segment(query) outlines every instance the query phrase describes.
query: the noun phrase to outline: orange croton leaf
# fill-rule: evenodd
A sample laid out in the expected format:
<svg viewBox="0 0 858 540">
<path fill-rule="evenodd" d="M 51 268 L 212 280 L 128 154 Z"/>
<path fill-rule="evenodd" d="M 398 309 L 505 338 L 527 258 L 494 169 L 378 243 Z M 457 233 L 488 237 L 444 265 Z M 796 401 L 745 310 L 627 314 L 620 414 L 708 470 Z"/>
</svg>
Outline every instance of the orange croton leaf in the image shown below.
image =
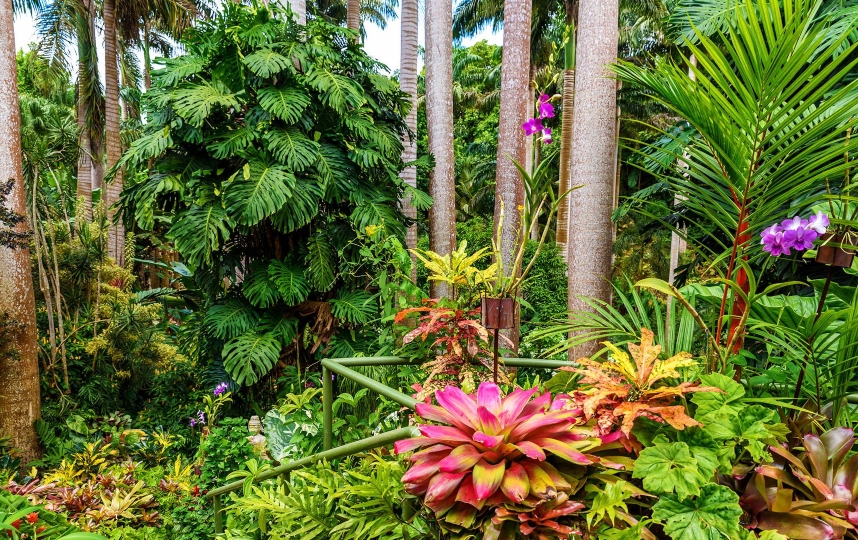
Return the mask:
<svg viewBox="0 0 858 540">
<path fill-rule="evenodd" d="M 679 430 L 700 424 L 686 414 L 684 406 L 675 404 L 675 399 L 692 392 L 708 391 L 721 392 L 717 387 L 702 387 L 695 383 L 685 382 L 673 386 L 665 384 L 665 380 L 680 377 L 678 369 L 696 365 L 690 354 L 683 352 L 664 360 L 658 358 L 662 347 L 653 344 L 654 334 L 645 328 L 641 330 L 641 344 L 628 344 L 631 357 L 611 343 L 603 343 L 611 352 L 607 361 L 602 362 L 586 358 L 578 359 L 579 367 L 566 367 L 560 369 L 581 374 L 580 403 L 586 415 L 591 416 L 608 402 L 621 402 L 612 409 L 616 418 L 622 418 L 622 431 L 629 435 L 636 418 L 643 416 L 665 422 Z"/>
</svg>

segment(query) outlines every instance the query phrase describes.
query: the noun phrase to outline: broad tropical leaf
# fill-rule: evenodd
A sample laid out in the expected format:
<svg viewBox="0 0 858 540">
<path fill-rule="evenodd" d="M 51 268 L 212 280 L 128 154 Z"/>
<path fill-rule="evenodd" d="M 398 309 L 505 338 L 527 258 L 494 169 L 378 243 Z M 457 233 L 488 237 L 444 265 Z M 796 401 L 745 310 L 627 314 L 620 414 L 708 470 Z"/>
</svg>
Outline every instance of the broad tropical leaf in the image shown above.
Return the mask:
<svg viewBox="0 0 858 540">
<path fill-rule="evenodd" d="M 276 159 L 294 171 L 302 171 L 316 162 L 319 150 L 319 144 L 307 137 L 296 128 L 291 127 L 284 129 L 275 129 L 268 132 L 265 137 L 268 149 Z"/>
<path fill-rule="evenodd" d="M 204 81 L 196 85 L 187 85 L 173 91 L 173 107 L 177 113 L 195 127 L 200 127 L 216 106 L 225 108 L 230 107 L 237 109 L 241 107 L 237 97 L 224 85 L 216 82 L 210 83 Z"/>
<path fill-rule="evenodd" d="M 210 263 L 212 259 L 212 254 L 219 249 L 231 237 L 232 221 L 226 210 L 220 204 L 218 200 L 202 206 L 193 203 L 188 211 L 177 216 L 177 219 L 167 236 L 174 241 L 176 249 L 182 254 L 190 265 L 197 266 Z"/>
<path fill-rule="evenodd" d="M 335 271 L 334 251 L 327 237 L 321 233 L 316 233 L 309 238 L 307 242 L 307 254 L 304 261 L 307 266 L 305 272 L 314 288 L 322 292 L 328 291 L 333 285 L 336 278 Z"/>
<path fill-rule="evenodd" d="M 247 67 L 257 75 L 261 77 L 267 78 L 278 73 L 291 66 L 291 59 L 271 49 L 262 49 L 244 57 L 243 61 Z"/>
<path fill-rule="evenodd" d="M 243 334 L 255 326 L 258 320 L 258 314 L 253 307 L 238 299 L 231 299 L 225 303 L 212 306 L 206 313 L 204 323 L 211 333 L 219 339 L 228 340 Z"/>
<path fill-rule="evenodd" d="M 309 282 L 305 279 L 302 268 L 293 265 L 289 265 L 280 261 L 275 260 L 270 263 L 268 270 L 269 278 L 277 287 L 284 301 L 290 305 L 296 305 L 302 302 L 308 298 L 310 291 L 310 287 Z"/>
<path fill-rule="evenodd" d="M 295 186 L 295 178 L 288 168 L 277 164 L 267 163 L 254 159 L 234 174 L 230 181 L 224 184 L 223 198 L 229 212 L 241 224 L 251 226 L 277 212 L 289 199 Z"/>
<path fill-rule="evenodd" d="M 700 496 L 682 500 L 674 495 L 663 496 L 653 507 L 653 518 L 663 523 L 665 532 L 674 540 L 727 540 L 735 538 L 739 532 L 739 517 L 742 513 L 738 496 L 729 487 L 712 484 L 708 484 L 702 487 Z"/>
<path fill-rule="evenodd" d="M 235 382 L 240 385 L 252 385 L 271 370 L 279 359 L 281 344 L 276 337 L 270 334 L 263 334 L 252 330 L 232 339 L 225 346 L 223 351 L 224 361 L 224 367 Z"/>
<path fill-rule="evenodd" d="M 258 93 L 259 102 L 262 108 L 289 124 L 293 124 L 297 122 L 311 101 L 309 96 L 299 89 L 292 87 L 281 88 L 277 87 L 264 87 Z"/>
<path fill-rule="evenodd" d="M 330 301 L 333 315 L 339 319 L 355 325 L 362 325 L 366 324 L 372 320 L 376 313 L 377 307 L 373 301 L 374 295 L 362 290 L 355 291 L 343 291 L 335 298 Z"/>
</svg>

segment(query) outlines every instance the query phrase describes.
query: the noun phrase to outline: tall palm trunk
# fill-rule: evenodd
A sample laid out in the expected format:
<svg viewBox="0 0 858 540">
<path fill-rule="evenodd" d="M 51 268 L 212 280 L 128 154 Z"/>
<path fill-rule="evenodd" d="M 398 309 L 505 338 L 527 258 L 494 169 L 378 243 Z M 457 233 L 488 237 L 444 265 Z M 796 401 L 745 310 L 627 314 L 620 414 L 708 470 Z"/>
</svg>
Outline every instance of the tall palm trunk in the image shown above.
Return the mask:
<svg viewBox="0 0 858 540">
<path fill-rule="evenodd" d="M 572 142 L 574 114 L 575 58 L 575 19 L 577 19 L 577 12 L 574 19 L 570 12 L 571 7 L 567 2 L 567 27 L 570 33 L 565 46 L 562 99 L 561 124 L 561 141 L 558 195 L 565 193 L 570 189 Z M 569 211 L 570 198 L 566 197 L 560 203 L 557 214 L 556 240 L 560 253 L 564 260 L 568 259 Z"/>
<path fill-rule="evenodd" d="M 360 0 L 347 0 L 347 27 L 352 30 L 359 31 L 360 27 Z"/>
<path fill-rule="evenodd" d="M 609 302 L 611 294 L 610 277 L 612 258 L 613 227 L 611 220 L 615 179 L 616 82 L 607 69 L 616 59 L 618 43 L 618 0 L 580 0 L 579 30 L 577 39 L 574 116 L 572 135 L 571 184 L 585 186 L 570 193 L 570 207 L 568 245 L 569 276 L 568 303 L 570 310 L 593 310 L 579 298 L 584 295 Z M 570 359 L 592 353 L 597 344 L 593 343 L 570 350 Z"/>
<path fill-rule="evenodd" d="M 430 176 L 430 194 L 435 201 L 429 213 L 430 231 L 430 249 L 442 255 L 450 254 L 455 248 L 456 241 L 455 218 L 455 187 L 453 131 L 452 54 L 452 0 L 426 0 L 425 16 L 426 28 L 425 76 L 426 84 L 426 105 L 429 152 L 435 157 L 435 166 Z M 447 284 L 434 284 L 432 291 L 432 297 L 449 297 L 453 292 Z"/>
<path fill-rule="evenodd" d="M 84 93 L 83 76 L 85 68 L 81 61 L 79 71 L 77 113 L 77 123 L 79 130 L 79 140 L 80 152 L 77 171 L 77 190 L 78 204 L 83 204 L 86 218 L 90 219 L 92 215 L 92 149 L 90 143 L 90 131 L 87 125 L 87 118 L 89 114 L 89 107 L 87 101 L 82 97 Z"/>
<path fill-rule="evenodd" d="M 298 23 L 301 25 L 306 25 L 306 0 L 290 0 L 289 4 L 291 9 L 297 16 Z"/>
<path fill-rule="evenodd" d="M 519 209 L 524 206 L 524 184 L 512 159 L 524 164 L 526 151 L 525 136 L 522 125 L 533 111 L 528 109 L 528 94 L 532 95 L 529 78 L 531 71 L 523 67 L 530 67 L 530 39 L 532 4 L 531 0 L 504 0 L 504 27 L 502 61 L 495 205 L 494 214 L 495 232 L 502 221 L 501 237 L 495 239 L 500 247 L 502 260 L 507 276 L 519 272 L 520 268 L 513 268 L 516 243 L 525 240 L 525 234 L 522 228 Z M 509 338 L 517 350 L 518 341 L 518 327 L 510 332 Z"/>
<path fill-rule="evenodd" d="M 105 121 L 107 166 L 110 170 L 118 161 L 121 155 L 120 127 L 119 78 L 119 59 L 115 12 L 116 7 L 115 0 L 105 0 L 103 6 L 104 35 L 105 43 Z M 124 245 L 124 227 L 120 223 L 110 223 L 108 237 L 108 254 L 115 259 L 118 264 L 123 265 Z M 122 191 L 123 183 L 122 171 L 119 170 L 104 190 L 105 205 L 109 208 L 117 202 Z M 112 209 L 109 213 L 111 222 L 116 212 Z"/>
<path fill-rule="evenodd" d="M 402 91 L 408 94 L 411 107 L 406 118 L 406 125 L 413 134 L 405 140 L 402 155 L 403 161 L 407 163 L 415 160 L 417 156 L 416 140 L 417 126 L 418 34 L 418 0 L 403 0 L 401 11 L 401 48 L 400 87 Z M 417 178 L 417 167 L 411 166 L 404 169 L 401 174 L 403 181 L 408 185 L 416 188 Z M 408 230 L 406 236 L 406 246 L 410 249 L 416 248 L 417 240 L 417 227 L 415 222 Z M 412 204 L 408 196 L 403 202 L 403 211 L 407 217 L 416 220 L 417 214 L 416 208 Z M 416 279 L 416 257 L 412 252 L 412 279 Z"/>
<path fill-rule="evenodd" d="M 40 395 L 36 317 L 30 255 L 28 247 L 0 246 L 0 312 L 19 324 L 8 329 L 12 341 L 6 350 L 0 351 L 0 433 L 11 437 L 13 445 L 21 454 L 24 463 L 39 456 L 39 444 L 33 424 L 40 416 Z M 0 178 L 5 182 L 10 179 L 14 180 L 14 186 L 5 203 L 7 209 L 21 216 L 26 215 L 26 197 L 22 171 L 19 111 L 12 0 L 3 0 L 0 4 L 0 157 Z M 16 225 L 16 232 L 27 232 L 26 220 Z"/>
</svg>

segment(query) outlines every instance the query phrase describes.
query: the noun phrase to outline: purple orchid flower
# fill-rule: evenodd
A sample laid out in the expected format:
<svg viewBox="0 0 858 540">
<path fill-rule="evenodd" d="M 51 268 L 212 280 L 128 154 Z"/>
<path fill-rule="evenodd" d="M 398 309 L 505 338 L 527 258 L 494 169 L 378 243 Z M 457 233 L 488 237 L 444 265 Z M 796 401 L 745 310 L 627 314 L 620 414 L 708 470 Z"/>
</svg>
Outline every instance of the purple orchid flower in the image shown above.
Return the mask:
<svg viewBox="0 0 858 540">
<path fill-rule="evenodd" d="M 775 235 L 783 230 L 781 226 L 777 224 L 773 224 L 768 228 L 763 230 L 763 231 L 760 235 L 762 239 L 760 244 L 766 244 L 766 239 L 771 236 Z"/>
<path fill-rule="evenodd" d="M 796 230 L 800 228 L 804 228 L 808 225 L 808 221 L 803 219 L 799 216 L 794 216 L 794 217 L 783 221 L 781 224 L 784 231 L 792 231 Z"/>
<path fill-rule="evenodd" d="M 229 385 L 225 382 L 221 382 L 215 387 L 214 392 L 213 392 L 215 396 L 219 396 L 226 392 L 228 389 Z"/>
<path fill-rule="evenodd" d="M 554 108 L 550 101 L 550 97 L 546 94 L 541 94 L 539 97 L 539 103 L 538 107 L 539 117 L 542 119 L 549 118 L 553 118 L 555 115 Z"/>
<path fill-rule="evenodd" d="M 774 234 L 770 234 L 763 238 L 763 250 L 770 253 L 772 256 L 777 257 L 781 255 L 790 255 L 790 251 L 791 245 L 784 242 L 784 232 L 778 232 Z"/>
<path fill-rule="evenodd" d="M 789 245 L 798 251 L 802 251 L 813 247 L 813 242 L 817 239 L 818 234 L 815 230 L 802 227 L 797 228 L 798 229 L 784 231 L 783 236 L 783 243 Z"/>
<path fill-rule="evenodd" d="M 522 125 L 523 130 L 524 129 L 526 136 L 530 136 L 542 131 L 544 129 L 540 118 L 530 118 Z"/>
<path fill-rule="evenodd" d="M 815 215 L 809 218 L 807 228 L 812 230 L 816 232 L 820 236 L 826 233 L 827 229 L 830 224 L 829 218 L 826 214 L 819 210 Z"/>
<path fill-rule="evenodd" d="M 203 425 L 206 423 L 205 414 L 203 411 L 199 410 L 198 412 L 197 410 L 197 419 L 199 424 Z"/>
<path fill-rule="evenodd" d="M 553 140 L 551 135 L 552 131 L 550 128 L 545 128 L 543 131 L 543 140 L 542 138 L 543 143 L 547 144 L 551 144 Z"/>
<path fill-rule="evenodd" d="M 197 423 L 195 419 L 193 418 L 191 418 L 190 421 L 190 425 L 192 428 L 195 427 L 196 423 Z"/>
</svg>

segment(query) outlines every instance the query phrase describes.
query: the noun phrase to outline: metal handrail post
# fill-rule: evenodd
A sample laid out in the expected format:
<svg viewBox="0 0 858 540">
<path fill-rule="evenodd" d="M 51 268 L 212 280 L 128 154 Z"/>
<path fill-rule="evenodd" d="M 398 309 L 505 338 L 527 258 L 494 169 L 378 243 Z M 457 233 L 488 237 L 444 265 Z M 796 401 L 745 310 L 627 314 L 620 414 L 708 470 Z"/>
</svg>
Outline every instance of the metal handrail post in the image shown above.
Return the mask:
<svg viewBox="0 0 858 540">
<path fill-rule="evenodd" d="M 332 448 L 333 430 L 333 416 L 332 412 L 333 398 L 333 388 L 332 373 L 323 363 L 322 368 L 323 404 L 323 450 L 327 451 Z"/>
</svg>

